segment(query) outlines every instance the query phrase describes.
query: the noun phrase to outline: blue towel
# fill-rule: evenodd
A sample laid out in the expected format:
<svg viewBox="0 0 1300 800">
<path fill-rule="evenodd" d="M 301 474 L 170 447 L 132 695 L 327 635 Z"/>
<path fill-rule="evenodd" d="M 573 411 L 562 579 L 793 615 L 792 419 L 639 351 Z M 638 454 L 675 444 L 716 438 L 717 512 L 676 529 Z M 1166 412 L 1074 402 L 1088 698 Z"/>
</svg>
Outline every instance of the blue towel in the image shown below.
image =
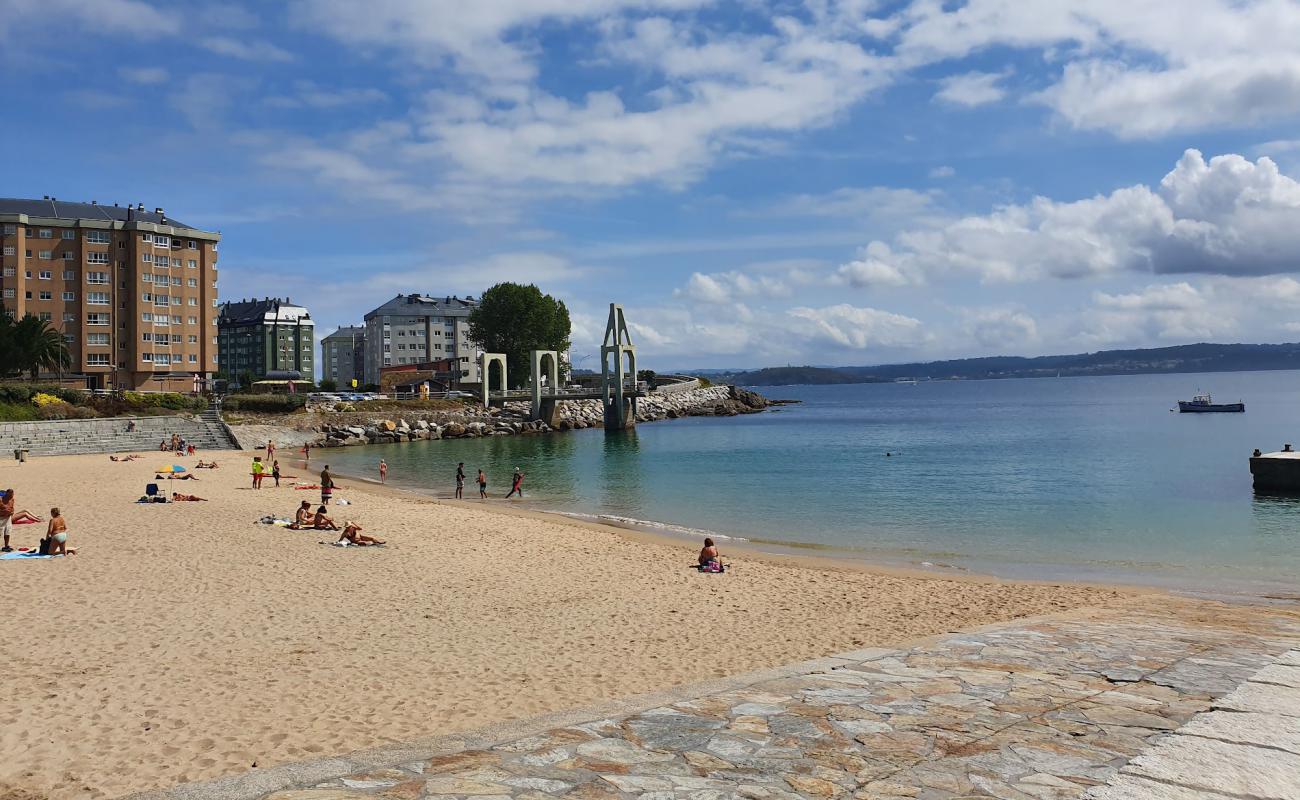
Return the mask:
<svg viewBox="0 0 1300 800">
<path fill-rule="evenodd" d="M 51 558 L 52 556 L 39 554 L 32 552 L 11 552 L 0 554 L 0 560 L 46 558 Z"/>
</svg>

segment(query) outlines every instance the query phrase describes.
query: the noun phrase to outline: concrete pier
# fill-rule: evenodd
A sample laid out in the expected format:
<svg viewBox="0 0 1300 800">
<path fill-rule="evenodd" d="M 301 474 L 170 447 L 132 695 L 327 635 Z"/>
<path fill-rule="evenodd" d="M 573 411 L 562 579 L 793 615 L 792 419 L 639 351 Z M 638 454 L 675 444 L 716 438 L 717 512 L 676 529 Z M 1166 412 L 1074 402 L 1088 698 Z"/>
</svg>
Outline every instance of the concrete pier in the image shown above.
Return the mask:
<svg viewBox="0 0 1300 800">
<path fill-rule="evenodd" d="M 1300 494 L 1300 452 L 1290 449 L 1290 445 L 1286 445 L 1283 450 L 1267 453 L 1256 450 L 1249 463 L 1255 491 Z"/>
</svg>

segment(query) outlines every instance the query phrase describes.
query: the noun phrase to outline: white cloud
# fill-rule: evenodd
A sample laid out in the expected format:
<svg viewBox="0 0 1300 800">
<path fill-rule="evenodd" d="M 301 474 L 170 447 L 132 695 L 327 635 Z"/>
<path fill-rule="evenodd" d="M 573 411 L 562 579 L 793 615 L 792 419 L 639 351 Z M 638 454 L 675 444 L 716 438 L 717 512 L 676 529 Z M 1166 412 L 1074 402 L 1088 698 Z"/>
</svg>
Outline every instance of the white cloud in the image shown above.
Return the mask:
<svg viewBox="0 0 1300 800">
<path fill-rule="evenodd" d="M 868 188 L 846 187 L 821 194 L 798 194 L 780 201 L 761 212 L 763 216 L 811 216 L 868 219 L 872 218 L 901 219 L 913 218 L 931 210 L 934 200 L 934 193 L 909 189 L 877 186 Z"/>
<path fill-rule="evenodd" d="M 222 36 L 212 36 L 199 39 L 197 44 L 213 53 L 242 60 L 264 62 L 288 62 L 294 60 L 294 56 L 289 52 L 267 41 L 252 40 Z"/>
<path fill-rule="evenodd" d="M 938 101 L 965 107 L 975 107 L 994 103 L 1006 97 L 1006 90 L 998 84 L 1007 76 L 1003 73 L 969 72 L 939 79 L 940 88 L 933 97 Z"/>
<path fill-rule="evenodd" d="M 1052 276 L 1066 278 L 1112 274 L 1128 271 L 1162 273 L 1272 274 L 1300 269 L 1300 183 L 1281 173 L 1268 157 L 1251 162 L 1238 155 L 1217 156 L 1207 163 L 1198 151 L 1188 150 L 1156 188 L 1138 185 L 1074 202 L 1059 202 L 1041 196 L 1024 205 L 1008 205 L 984 216 L 969 216 L 935 227 L 910 230 L 897 235 L 892 248 L 874 242 L 865 252 L 906 279 L 916 283 L 933 273 L 967 273 L 989 281 L 1026 280 Z M 878 266 L 869 271 L 845 267 L 845 278 L 856 272 L 894 275 Z"/>
<path fill-rule="evenodd" d="M 310 81 L 300 81 L 295 84 L 293 93 L 269 96 L 262 101 L 269 107 L 292 109 L 300 108 L 331 109 L 347 107 L 352 108 L 384 102 L 389 99 L 387 93 L 374 87 L 326 89 Z"/>
<path fill-rule="evenodd" d="M 1206 304 L 1206 300 L 1200 292 L 1186 281 L 1174 284 L 1152 285 L 1139 292 L 1120 294 L 1109 294 L 1101 291 L 1094 294 L 1094 301 L 1097 307 L 1130 311 L 1155 311 L 1188 310 L 1203 308 Z"/>
<path fill-rule="evenodd" d="M 914 318 L 872 308 L 858 307 L 847 304 L 837 304 L 821 308 L 797 307 L 789 310 L 788 315 L 793 322 L 792 331 L 814 343 L 821 343 L 853 350 L 876 348 L 917 347 L 929 338 L 921 321 Z"/>
<path fill-rule="evenodd" d="M 60 26 L 69 24 L 100 33 L 122 34 L 139 38 L 149 38 L 165 34 L 175 34 L 181 31 L 181 17 L 141 0 L 6 0 L 0 15 L 0 37 L 19 32 L 26 33 L 58 22 Z"/>
<path fill-rule="evenodd" d="M 160 67 L 143 67 L 141 68 L 120 68 L 118 71 L 122 78 L 128 82 L 145 85 L 155 85 L 165 83 L 169 78 L 169 71 Z"/>
<path fill-rule="evenodd" d="M 1062 79 L 1037 96 L 1073 126 L 1084 129 L 1103 129 L 1128 137 L 1151 136 L 1218 125 L 1234 127 L 1295 117 L 1300 103 L 1300 58 L 1294 43 L 1300 40 L 1300 4 L 1283 0 L 1182 0 L 1177 4 L 1123 0 L 1092 0 L 1086 4 L 1053 0 L 1029 3 L 1004 0 L 969 0 L 965 3 L 915 2 L 899 12 L 898 57 L 911 68 L 964 57 L 996 47 L 1039 50 L 1064 63 Z"/>
<path fill-rule="evenodd" d="M 1039 340 L 1038 324 L 1034 317 L 1022 309 L 1012 308 L 971 308 L 960 310 L 963 318 L 962 332 L 964 337 L 977 342 L 991 353 L 1004 354 L 1021 351 L 1027 346 L 1037 344 Z"/>
<path fill-rule="evenodd" d="M 931 169 L 928 176 L 933 179 L 943 179 L 952 177 L 956 174 L 956 170 L 952 167 L 947 165 L 943 165 Z"/>
<path fill-rule="evenodd" d="M 856 288 L 897 287 L 905 286 L 919 281 L 922 276 L 915 274 L 907 274 L 890 262 L 893 255 L 887 244 L 876 241 L 858 250 L 858 258 L 842 265 L 836 270 L 835 277 L 837 281 Z"/>
<path fill-rule="evenodd" d="M 723 273 L 705 274 L 696 272 L 691 275 L 685 287 L 674 291 L 674 296 L 699 302 L 716 304 L 733 303 L 742 298 L 764 297 L 771 298 L 788 296 L 791 292 L 789 287 L 782 281 L 769 275 L 751 276 L 738 270 Z"/>
</svg>

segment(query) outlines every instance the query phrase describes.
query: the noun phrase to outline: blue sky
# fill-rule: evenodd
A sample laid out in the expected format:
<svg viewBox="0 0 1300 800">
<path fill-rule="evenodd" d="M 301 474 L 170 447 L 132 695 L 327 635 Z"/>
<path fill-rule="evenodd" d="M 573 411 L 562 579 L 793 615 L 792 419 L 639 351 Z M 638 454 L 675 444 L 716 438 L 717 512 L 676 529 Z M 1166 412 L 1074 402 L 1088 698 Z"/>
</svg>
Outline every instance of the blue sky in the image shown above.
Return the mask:
<svg viewBox="0 0 1300 800">
<path fill-rule="evenodd" d="M 324 334 L 399 292 L 475 294 L 498 280 L 531 281 L 568 302 L 574 319 L 575 361 L 596 350 L 608 302 L 624 304 L 645 364 L 659 369 L 796 363 L 851 364 L 993 354 L 1035 354 L 1206 341 L 1296 341 L 1300 333 L 1300 3 L 1293 0 L 991 0 L 888 2 L 872 0 L 476 0 L 301 0 L 209 3 L 153 0 L 0 0 L 0 62 L 24 114 L 7 116 L 0 133 L 6 158 L 0 195 L 162 205 L 175 219 L 223 232 L 221 290 L 224 297 L 287 295 L 311 308 Z"/>
</svg>

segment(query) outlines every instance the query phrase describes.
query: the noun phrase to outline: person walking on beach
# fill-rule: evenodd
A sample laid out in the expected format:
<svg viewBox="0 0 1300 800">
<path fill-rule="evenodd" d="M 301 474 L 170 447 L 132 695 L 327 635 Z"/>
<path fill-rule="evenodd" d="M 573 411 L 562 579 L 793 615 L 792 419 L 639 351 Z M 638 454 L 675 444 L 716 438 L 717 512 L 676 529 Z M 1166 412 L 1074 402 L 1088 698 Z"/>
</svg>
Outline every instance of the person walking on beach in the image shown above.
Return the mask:
<svg viewBox="0 0 1300 800">
<path fill-rule="evenodd" d="M 329 465 L 326 465 L 320 474 L 321 505 L 328 505 L 331 497 L 334 486 L 334 482 L 332 476 L 329 471 Z"/>
<path fill-rule="evenodd" d="M 487 498 L 487 480 L 484 471 L 480 468 L 477 474 L 477 481 L 479 489 L 479 495 L 481 500 Z"/>
<path fill-rule="evenodd" d="M 508 499 L 516 494 L 518 494 L 522 499 L 522 490 L 521 486 L 524 475 L 517 466 L 512 477 L 512 488 L 505 498 Z"/>
<path fill-rule="evenodd" d="M 13 516 L 15 511 L 15 493 L 13 489 L 8 489 L 0 497 L 0 532 L 3 536 L 3 547 L 0 547 L 0 552 L 11 552 L 10 540 L 12 529 Z"/>
<path fill-rule="evenodd" d="M 261 456 L 254 456 L 251 469 L 252 475 L 252 488 L 256 489 L 260 489 L 265 470 L 265 466 L 261 460 Z"/>
<path fill-rule="evenodd" d="M 456 480 L 455 499 L 463 499 L 463 490 L 465 479 L 464 466 L 463 462 L 459 462 L 456 474 Z"/>
<path fill-rule="evenodd" d="M 268 440 L 266 447 L 266 460 L 269 462 L 273 460 L 276 448 L 274 443 L 272 440 Z"/>
<path fill-rule="evenodd" d="M 278 461 L 273 462 L 272 475 L 276 487 L 280 487 L 280 481 L 281 473 L 279 464 Z"/>
<path fill-rule="evenodd" d="M 381 485 L 386 483 L 386 478 L 388 469 L 385 460 L 381 458 L 379 465 L 379 473 Z"/>
</svg>

